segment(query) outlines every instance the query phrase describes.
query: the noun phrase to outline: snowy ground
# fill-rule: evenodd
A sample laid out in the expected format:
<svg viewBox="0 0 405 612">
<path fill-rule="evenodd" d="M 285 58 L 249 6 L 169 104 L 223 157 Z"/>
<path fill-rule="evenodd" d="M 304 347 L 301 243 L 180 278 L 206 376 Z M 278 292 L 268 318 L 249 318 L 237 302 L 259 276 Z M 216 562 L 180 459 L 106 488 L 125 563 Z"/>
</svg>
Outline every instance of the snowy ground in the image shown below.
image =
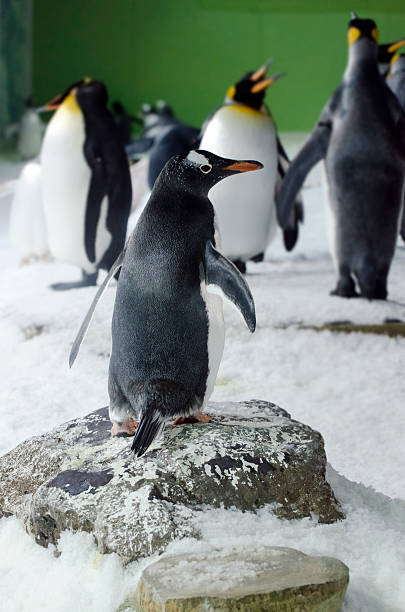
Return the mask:
<svg viewBox="0 0 405 612">
<path fill-rule="evenodd" d="M 268 544 L 292 546 L 308 553 L 334 555 L 350 567 L 351 579 L 344 606 L 344 612 L 403 612 L 405 608 L 405 480 L 404 476 L 405 394 L 404 359 L 405 339 L 357 333 L 346 334 L 299 329 L 298 324 L 315 325 L 345 319 L 358 323 L 381 323 L 388 318 L 405 320 L 405 250 L 399 245 L 389 278 L 389 301 L 380 303 L 334 298 L 327 295 L 336 282 L 327 244 L 319 167 L 310 175 L 304 194 L 306 219 L 297 248 L 290 254 L 284 253 L 279 236 L 268 252 L 268 262 L 249 266 L 248 280 L 256 301 L 258 330 L 251 336 L 237 313 L 226 305 L 227 338 L 225 351 L 212 400 L 239 400 L 254 397 L 273 401 L 323 434 L 330 466 L 328 477 L 347 514 L 346 522 L 321 526 L 311 521 L 288 522 L 274 518 L 265 507 L 257 515 L 216 509 L 203 513 L 199 520 L 204 539 L 199 543 L 188 540 L 171 544 L 172 550 Z M 79 278 L 79 270 L 63 264 L 41 264 L 19 269 L 6 236 L 7 200 L 0 192 L 0 285 L 1 373 L 0 402 L 2 418 L 0 453 L 6 452 L 26 438 L 45 431 L 62 422 L 107 405 L 107 373 L 110 338 L 109 326 L 116 287 L 109 288 L 99 307 L 74 369 L 69 371 L 67 360 L 71 343 L 94 294 L 93 288 L 62 294 L 49 291 L 50 282 Z M 41 549 L 25 533 L 14 518 L 0 519 L 0 609 L 5 612 L 34 611 L 71 612 L 73 600 L 77 611 L 113 612 L 128 591 L 133 590 L 139 568 L 145 561 L 123 569 L 115 555 L 100 557 L 89 535 L 64 533 L 61 543 L 62 555 L 56 559 L 50 550 Z M 294 151 L 302 138 L 286 137 L 287 149 Z M 1 180 L 15 176 L 3 167 Z"/>
</svg>

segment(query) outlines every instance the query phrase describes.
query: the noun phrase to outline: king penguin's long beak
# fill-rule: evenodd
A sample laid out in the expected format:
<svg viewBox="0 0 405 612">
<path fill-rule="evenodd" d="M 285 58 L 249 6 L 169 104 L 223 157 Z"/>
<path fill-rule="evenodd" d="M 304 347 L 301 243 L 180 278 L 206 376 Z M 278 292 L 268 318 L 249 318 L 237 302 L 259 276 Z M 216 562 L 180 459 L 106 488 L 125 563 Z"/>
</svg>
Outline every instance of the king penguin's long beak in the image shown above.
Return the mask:
<svg viewBox="0 0 405 612">
<path fill-rule="evenodd" d="M 392 53 L 400 48 L 405 45 L 405 38 L 404 38 L 390 45 L 387 50 L 388 50 L 389 53 Z"/>
<path fill-rule="evenodd" d="M 263 66 L 262 66 L 255 72 L 251 75 L 250 80 L 255 81 L 257 81 L 265 76 L 268 68 L 271 64 L 273 62 L 273 58 L 271 57 L 265 62 Z"/>
<path fill-rule="evenodd" d="M 259 162 L 255 161 L 238 161 L 228 166 L 223 168 L 223 170 L 227 170 L 235 172 L 246 172 L 258 170 L 263 168 L 263 164 Z"/>
<path fill-rule="evenodd" d="M 258 82 L 254 84 L 250 91 L 252 92 L 250 93 L 258 93 L 272 84 L 277 80 L 285 75 L 284 71 L 273 75 L 267 79 Z"/>
</svg>

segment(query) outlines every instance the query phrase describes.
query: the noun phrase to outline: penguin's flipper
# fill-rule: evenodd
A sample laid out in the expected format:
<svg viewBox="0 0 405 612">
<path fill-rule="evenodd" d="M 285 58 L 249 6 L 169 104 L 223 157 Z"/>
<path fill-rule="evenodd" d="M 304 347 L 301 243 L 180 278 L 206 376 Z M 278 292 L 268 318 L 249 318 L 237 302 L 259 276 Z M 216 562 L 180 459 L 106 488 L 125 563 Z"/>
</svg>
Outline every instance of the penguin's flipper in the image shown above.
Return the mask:
<svg viewBox="0 0 405 612">
<path fill-rule="evenodd" d="M 327 123 L 319 123 L 313 131 L 301 150 L 291 164 L 285 176 L 276 200 L 276 206 L 279 225 L 284 229 L 288 226 L 292 209 L 296 200 L 297 195 L 307 175 L 314 165 L 325 156 L 327 149 L 331 132 L 331 126 Z"/>
<path fill-rule="evenodd" d="M 244 278 L 233 263 L 222 255 L 215 249 L 210 241 L 207 240 L 205 250 L 205 265 L 206 285 L 210 284 L 217 285 L 223 292 L 227 298 L 237 306 L 245 320 L 247 326 L 252 333 L 255 331 L 256 325 L 255 307 L 253 298 L 249 288 Z"/>
<path fill-rule="evenodd" d="M 85 225 L 85 247 L 87 256 L 90 262 L 94 263 L 96 258 L 95 247 L 97 228 L 103 199 L 106 194 L 106 181 L 104 165 L 101 156 L 90 160 L 87 158 L 92 173 L 86 202 Z"/>
<path fill-rule="evenodd" d="M 117 259 L 114 263 L 97 292 L 74 341 L 72 347 L 69 357 L 69 367 L 72 367 L 76 358 L 83 340 L 91 321 L 98 302 L 109 284 L 114 275 L 121 268 L 125 254 L 125 248 L 124 248 Z"/>
<path fill-rule="evenodd" d="M 293 249 L 298 239 L 299 231 L 299 224 L 304 222 L 304 211 L 301 193 L 296 198 L 287 224 L 283 231 L 283 240 L 285 248 L 288 252 Z M 291 162 L 280 140 L 277 135 L 278 163 L 278 173 L 276 187 L 276 194 L 280 193 L 281 186 L 286 173 L 291 165 Z"/>
<path fill-rule="evenodd" d="M 304 217 L 304 210 L 302 200 L 300 194 L 295 201 L 294 206 L 291 212 L 290 217 L 286 226 L 283 230 L 283 241 L 286 251 L 291 251 L 294 247 L 298 239 L 299 231 L 299 224 L 303 223 Z"/>
</svg>

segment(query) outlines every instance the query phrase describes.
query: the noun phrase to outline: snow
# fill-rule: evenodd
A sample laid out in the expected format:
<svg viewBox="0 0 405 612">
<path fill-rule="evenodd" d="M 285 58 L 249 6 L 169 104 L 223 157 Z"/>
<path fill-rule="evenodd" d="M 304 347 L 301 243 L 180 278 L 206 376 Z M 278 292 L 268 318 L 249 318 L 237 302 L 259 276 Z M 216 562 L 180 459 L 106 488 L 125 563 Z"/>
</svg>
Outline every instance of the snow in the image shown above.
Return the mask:
<svg viewBox="0 0 405 612">
<path fill-rule="evenodd" d="M 248 281 L 255 299 L 258 325 L 252 336 L 238 313 L 225 303 L 226 333 L 225 350 L 212 400 L 229 401 L 256 398 L 272 401 L 323 434 L 329 464 L 328 478 L 348 517 L 335 525 L 318 525 L 315 520 L 287 521 L 276 519 L 266 507 L 255 514 L 219 509 L 200 512 L 197 519 L 203 534 L 202 542 L 188 539 L 171 544 L 169 550 L 179 551 L 264 545 L 288 546 L 313 554 L 336 556 L 350 567 L 350 583 L 343 610 L 347 612 L 399 612 L 404 609 L 405 593 L 405 458 L 403 453 L 405 388 L 404 365 L 405 338 L 359 333 L 348 334 L 299 328 L 303 325 L 321 325 L 326 322 L 348 320 L 357 323 L 381 323 L 386 319 L 405 319 L 405 250 L 399 242 L 389 279 L 389 299 L 385 303 L 329 297 L 335 279 L 326 233 L 320 167 L 309 175 L 304 192 L 305 221 L 297 247 L 290 255 L 284 252 L 279 235 L 268 251 L 266 263 L 248 265 Z M 7 240 L 7 222 L 11 180 L 17 174 L 14 164 L 0 166 L 0 284 L 1 383 L 0 390 L 2 425 L 0 432 L 0 454 L 29 437 L 108 404 L 107 375 L 111 337 L 109 329 L 115 293 L 114 282 L 104 294 L 72 371 L 67 366 L 71 344 L 95 293 L 94 287 L 58 294 L 47 287 L 52 282 L 79 279 L 80 270 L 60 263 L 36 264 L 18 269 L 16 257 Z M 0 519 L 0 609 L 5 612 L 67 611 L 75 600 L 75 610 L 112 612 L 135 587 L 139 570 L 148 560 L 122 567 L 116 555 L 100 557 L 89 534 L 63 534 L 58 558 L 52 548 L 45 550 L 35 544 L 13 517 Z M 302 137 L 288 135 L 283 141 L 290 152 L 298 149 Z"/>
</svg>

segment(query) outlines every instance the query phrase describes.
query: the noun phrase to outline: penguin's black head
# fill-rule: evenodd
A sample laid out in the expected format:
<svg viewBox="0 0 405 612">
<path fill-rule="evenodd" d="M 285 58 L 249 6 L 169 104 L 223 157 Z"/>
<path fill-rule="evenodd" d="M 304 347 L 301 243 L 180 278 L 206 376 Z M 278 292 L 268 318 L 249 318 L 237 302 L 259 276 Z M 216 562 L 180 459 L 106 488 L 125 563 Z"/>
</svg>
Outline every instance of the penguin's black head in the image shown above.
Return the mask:
<svg viewBox="0 0 405 612">
<path fill-rule="evenodd" d="M 191 150 L 187 154 L 174 156 L 167 163 L 162 171 L 159 179 L 178 190 L 191 193 L 202 196 L 207 196 L 209 190 L 217 183 L 227 177 L 245 172 L 257 170 L 264 167 L 260 162 L 252 160 L 237 160 L 220 157 L 211 152 L 203 150 Z"/>
<path fill-rule="evenodd" d="M 56 110 L 64 103 L 72 99 L 79 105 L 83 112 L 87 110 L 91 111 L 95 107 L 106 106 L 108 95 L 105 85 L 100 81 L 94 80 L 87 77 L 86 78 L 71 84 L 65 91 L 54 98 L 44 106 L 44 110 Z"/>
<path fill-rule="evenodd" d="M 91 80 L 83 83 L 81 86 L 77 88 L 76 95 L 77 101 L 84 114 L 90 113 L 101 107 L 106 107 L 108 99 L 108 94 L 105 85 L 101 81 L 95 80 Z"/>
<path fill-rule="evenodd" d="M 360 38 L 366 38 L 372 40 L 378 44 L 378 40 L 379 36 L 378 31 L 376 24 L 373 20 L 369 19 L 361 19 L 354 13 L 351 14 L 351 19 L 348 24 L 348 43 L 349 47 Z"/>
<path fill-rule="evenodd" d="M 166 101 L 162 100 L 158 100 L 157 102 L 156 100 L 156 110 L 159 115 L 159 116 L 163 117 L 172 118 L 175 116 L 172 108 L 168 105 Z"/>
<path fill-rule="evenodd" d="M 228 89 L 226 96 L 228 101 L 244 104 L 256 110 L 260 110 L 265 96 L 265 92 L 268 86 L 275 82 L 279 78 L 285 74 L 283 73 L 277 73 L 266 79 L 266 72 L 268 67 L 272 60 L 270 59 L 260 68 L 254 72 L 249 72 L 239 81 Z"/>
</svg>

